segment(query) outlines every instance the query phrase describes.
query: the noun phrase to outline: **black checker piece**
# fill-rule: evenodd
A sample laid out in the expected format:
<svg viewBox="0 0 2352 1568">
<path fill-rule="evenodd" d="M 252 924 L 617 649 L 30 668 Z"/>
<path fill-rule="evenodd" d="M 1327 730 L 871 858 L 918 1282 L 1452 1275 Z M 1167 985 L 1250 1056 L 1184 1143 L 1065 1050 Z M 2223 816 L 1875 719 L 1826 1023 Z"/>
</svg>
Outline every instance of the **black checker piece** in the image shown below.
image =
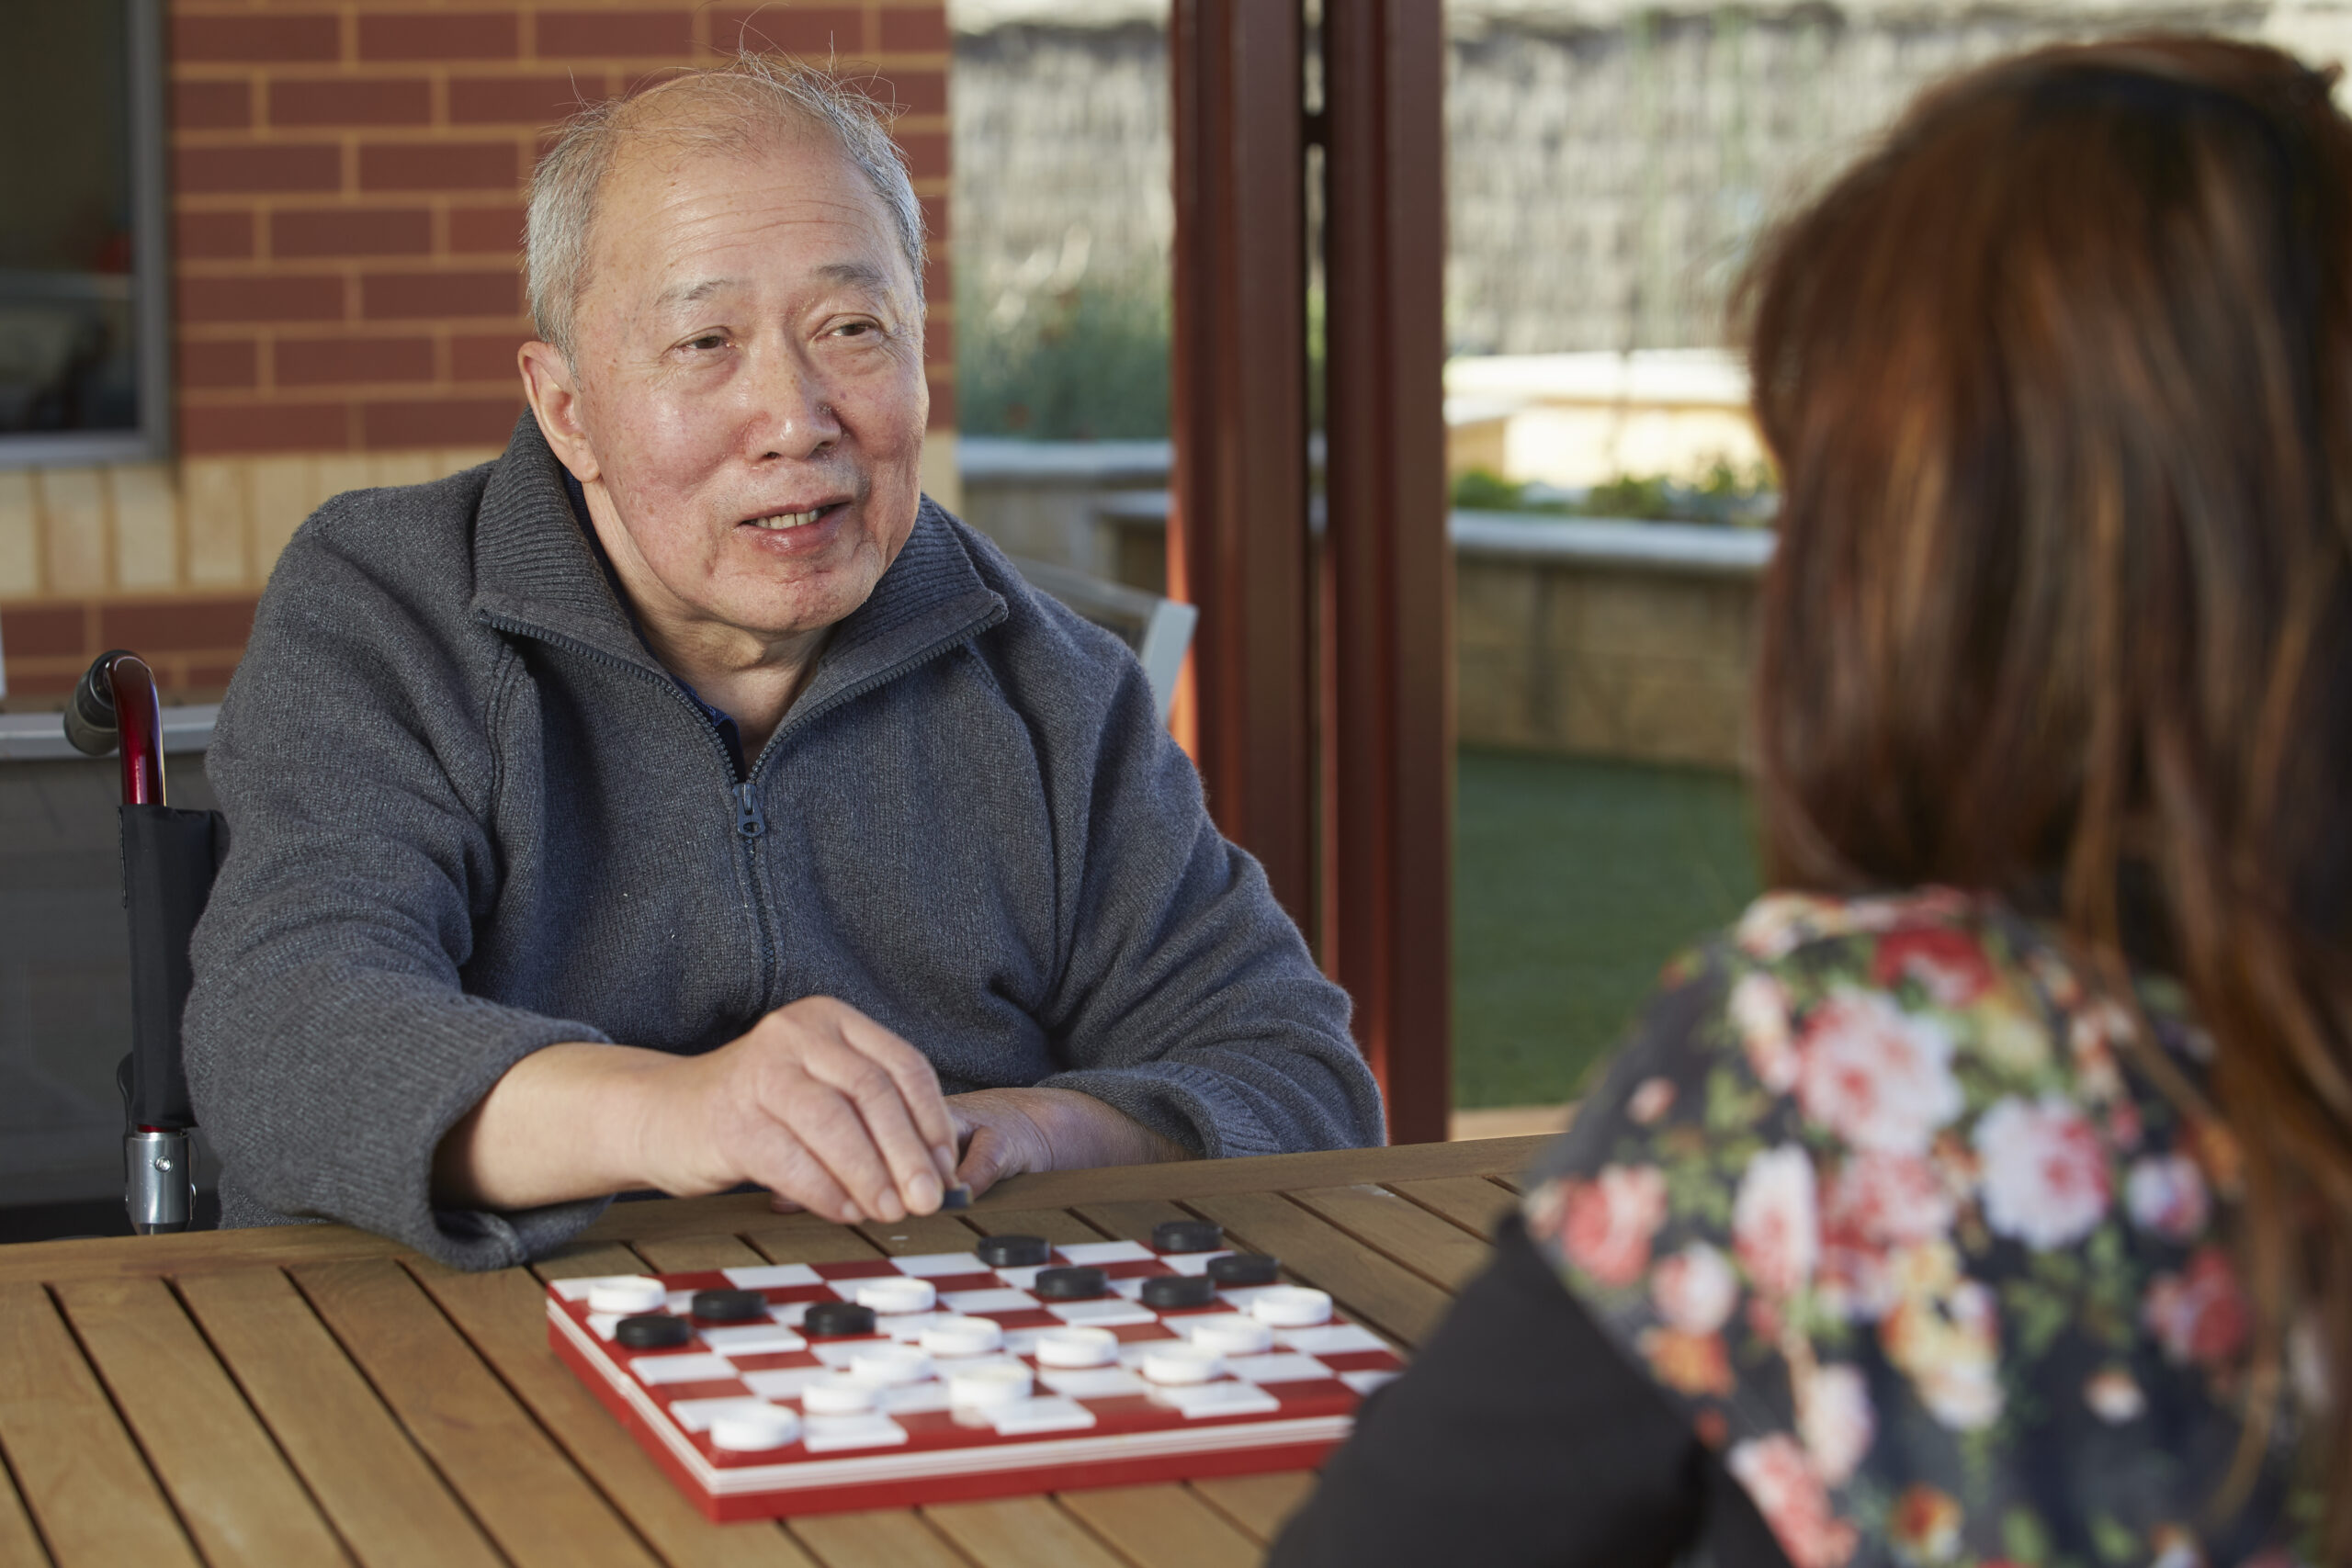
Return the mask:
<svg viewBox="0 0 2352 1568">
<path fill-rule="evenodd" d="M 1140 1297 L 1143 1306 L 1158 1309 L 1200 1307 L 1211 1304 L 1216 1300 L 1216 1283 L 1204 1275 L 1171 1275 L 1148 1278 L 1141 1283 Z"/>
<path fill-rule="evenodd" d="M 1107 1277 L 1102 1269 L 1091 1267 L 1065 1267 L 1043 1269 L 1035 1278 L 1032 1290 L 1034 1294 L 1043 1299 L 1063 1301 L 1091 1299 L 1102 1295 L 1107 1289 Z"/>
<path fill-rule="evenodd" d="M 1211 1259 L 1208 1265 L 1208 1278 L 1220 1286 L 1247 1287 L 1275 1284 L 1278 1280 L 1278 1259 L 1267 1255 L 1237 1253 Z"/>
<path fill-rule="evenodd" d="M 671 1348 L 687 1344 L 692 1338 L 692 1327 L 684 1318 L 665 1314 L 635 1315 L 620 1319 L 615 1326 L 614 1337 L 616 1343 L 625 1348 L 636 1349 Z"/>
<path fill-rule="evenodd" d="M 691 1298 L 690 1310 L 694 1317 L 710 1322 L 737 1323 L 763 1319 L 767 1314 L 767 1302 L 758 1292 L 744 1290 L 713 1289 L 695 1292 Z"/>
<path fill-rule="evenodd" d="M 876 1314 L 871 1308 L 853 1303 L 837 1301 L 814 1303 L 808 1308 L 803 1318 L 802 1332 L 811 1337 L 837 1337 L 872 1335 L 876 1329 Z"/>
<path fill-rule="evenodd" d="M 1154 1227 L 1151 1246 L 1162 1254 L 1179 1254 L 1214 1251 L 1224 1246 L 1222 1227 L 1216 1223 L 1203 1220 L 1173 1220 L 1160 1223 Z"/>
<path fill-rule="evenodd" d="M 1046 1264 L 1050 1256 L 1050 1247 L 1044 1238 L 1023 1235 L 1003 1235 L 983 1238 L 974 1250 L 984 1263 L 993 1269 L 1033 1267 Z"/>
</svg>

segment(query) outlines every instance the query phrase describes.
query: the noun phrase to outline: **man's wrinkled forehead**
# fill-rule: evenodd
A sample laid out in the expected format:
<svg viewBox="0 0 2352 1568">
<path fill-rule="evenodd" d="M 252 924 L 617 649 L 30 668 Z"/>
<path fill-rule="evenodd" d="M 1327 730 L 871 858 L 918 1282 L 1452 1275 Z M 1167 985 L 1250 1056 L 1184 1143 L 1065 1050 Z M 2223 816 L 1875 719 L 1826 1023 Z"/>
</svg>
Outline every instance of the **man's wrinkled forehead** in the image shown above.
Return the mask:
<svg viewBox="0 0 2352 1568">
<path fill-rule="evenodd" d="M 770 125 L 750 133 L 689 122 L 634 124 L 599 186 L 582 295 L 594 294 L 599 277 L 619 267 L 657 291 L 642 302 L 660 308 L 700 302 L 744 270 L 712 250 L 735 252 L 734 262 L 749 264 L 767 243 L 786 240 L 793 231 L 820 230 L 836 243 L 811 271 L 813 278 L 891 295 L 905 286 L 888 214 L 856 165 L 821 126 Z"/>
</svg>

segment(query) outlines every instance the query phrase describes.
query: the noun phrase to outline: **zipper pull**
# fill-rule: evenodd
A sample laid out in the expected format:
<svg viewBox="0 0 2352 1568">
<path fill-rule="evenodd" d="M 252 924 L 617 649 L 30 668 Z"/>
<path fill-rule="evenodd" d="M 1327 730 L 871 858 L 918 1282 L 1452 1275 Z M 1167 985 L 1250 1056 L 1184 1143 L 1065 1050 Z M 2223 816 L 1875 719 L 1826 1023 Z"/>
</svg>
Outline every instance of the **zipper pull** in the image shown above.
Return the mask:
<svg viewBox="0 0 2352 1568">
<path fill-rule="evenodd" d="M 765 825 L 754 785 L 747 781 L 734 785 L 733 794 L 736 804 L 736 832 L 745 838 L 756 838 L 764 833 Z"/>
</svg>

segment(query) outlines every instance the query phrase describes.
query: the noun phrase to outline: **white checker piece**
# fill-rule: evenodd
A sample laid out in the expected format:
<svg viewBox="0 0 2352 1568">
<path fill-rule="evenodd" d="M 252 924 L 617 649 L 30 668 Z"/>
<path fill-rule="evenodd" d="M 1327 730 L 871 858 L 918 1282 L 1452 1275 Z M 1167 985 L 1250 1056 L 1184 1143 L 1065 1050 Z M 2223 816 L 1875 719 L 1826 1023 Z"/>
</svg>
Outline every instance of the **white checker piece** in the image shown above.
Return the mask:
<svg viewBox="0 0 2352 1568">
<path fill-rule="evenodd" d="M 1042 1397 L 1010 1402 L 986 1411 L 987 1419 L 998 1433 L 1008 1437 L 1045 1432 L 1090 1428 L 1097 1424 L 1093 1414 L 1071 1400 L 1059 1397 Z"/>
<path fill-rule="evenodd" d="M 1158 1321 L 1158 1314 L 1136 1304 L 1118 1298 L 1099 1298 L 1094 1300 L 1046 1304 L 1046 1310 L 1065 1323 L 1079 1325 L 1107 1327 L 1154 1323 Z"/>
<path fill-rule="evenodd" d="M 1274 1339 L 1291 1349 L 1308 1355 L 1333 1355 L 1387 1350 L 1390 1347 L 1369 1331 L 1354 1324 L 1335 1324 L 1306 1328 L 1275 1330 Z"/>
<path fill-rule="evenodd" d="M 1099 1399 L 1148 1393 L 1150 1386 L 1125 1367 L 1114 1367 L 1080 1370 L 1041 1369 L 1037 1380 L 1056 1393 L 1070 1399 Z"/>
<path fill-rule="evenodd" d="M 900 1343 L 913 1343 L 919 1340 L 923 1331 L 940 1318 L 961 1315 L 952 1312 L 931 1311 L 919 1313 L 882 1314 L 877 1321 L 877 1330 Z"/>
<path fill-rule="evenodd" d="M 1188 1418 L 1263 1414 L 1280 1409 L 1280 1401 L 1250 1383 L 1230 1381 L 1223 1381 L 1202 1384 L 1171 1386 L 1155 1391 L 1155 1397 L 1178 1410 Z"/>
<path fill-rule="evenodd" d="M 1377 1389 L 1395 1380 L 1399 1375 L 1398 1371 L 1385 1370 L 1364 1370 L 1340 1373 L 1340 1381 L 1360 1397 L 1368 1395 Z"/>
<path fill-rule="evenodd" d="M 1252 1303 L 1266 1292 L 1291 1288 L 1279 1285 L 1246 1287 L 1221 1290 L 1218 1293 L 1221 1299 L 1237 1312 L 1246 1314 L 1250 1312 Z"/>
<path fill-rule="evenodd" d="M 1204 1326 L 1216 1325 L 1219 1326 L 1249 1324 L 1255 1321 L 1240 1314 L 1224 1314 L 1203 1313 L 1182 1315 L 1167 1321 L 1167 1325 L 1183 1337 L 1192 1338 Z"/>
<path fill-rule="evenodd" d="M 920 1278 L 932 1278 L 961 1275 L 988 1274 L 994 1271 L 975 1254 L 966 1252 L 942 1254 L 900 1256 L 889 1260 L 901 1274 Z"/>
<path fill-rule="evenodd" d="M 962 1315 L 1030 1310 L 1037 1307 L 1041 1303 L 1025 1290 L 1006 1288 L 948 1292 L 939 1298 L 942 1306 Z"/>
<path fill-rule="evenodd" d="M 629 1363 L 630 1371 L 639 1382 L 649 1385 L 700 1382 L 730 1381 L 738 1376 L 733 1366 L 723 1355 L 688 1353 L 679 1355 L 633 1358 Z"/>
<path fill-rule="evenodd" d="M 1309 1355 L 1276 1353 L 1265 1355 L 1227 1358 L 1227 1367 L 1235 1377 L 1254 1383 L 1290 1382 L 1332 1377 L 1330 1369 Z"/>
<path fill-rule="evenodd" d="M 769 1408 L 770 1401 L 756 1397 L 724 1397 L 674 1402 L 667 1407 L 671 1416 L 682 1429 L 690 1432 L 704 1432 L 716 1419 Z"/>
<path fill-rule="evenodd" d="M 768 1400 L 797 1398 L 808 1384 L 830 1379 L 836 1375 L 831 1367 L 820 1366 L 752 1371 L 741 1373 L 741 1381 L 758 1395 Z M 683 1408 L 684 1404 L 696 1404 L 707 1402 L 684 1402 L 672 1406 L 673 1410 Z"/>
<path fill-rule="evenodd" d="M 1160 1261 L 1176 1273 L 1187 1275 L 1199 1275 L 1206 1272 L 1210 1262 L 1215 1258 L 1232 1255 L 1228 1249 L 1211 1252 L 1161 1255 Z"/>
<path fill-rule="evenodd" d="M 646 1276 L 620 1276 L 583 1277 L 553 1281 L 552 1288 L 560 1299 L 569 1302 L 582 1301 L 596 1288 L 619 1281 L 641 1279 Z"/>
<path fill-rule="evenodd" d="M 1065 1245 L 1055 1248 L 1070 1266 L 1099 1266 L 1114 1263 L 1154 1260 L 1159 1255 L 1132 1240 L 1090 1244 Z"/>
<path fill-rule="evenodd" d="M 807 1342 L 802 1336 L 780 1325 L 751 1325 L 730 1327 L 707 1327 L 699 1331 L 701 1339 L 710 1350 L 728 1355 L 741 1356 L 788 1353 L 805 1349 Z"/>
<path fill-rule="evenodd" d="M 900 1445 L 909 1440 L 906 1429 L 886 1416 L 870 1414 L 841 1416 L 810 1416 L 805 1419 L 804 1438 L 808 1450 L 813 1453 Z"/>
<path fill-rule="evenodd" d="M 749 1290 L 796 1288 L 822 1285 L 826 1282 L 812 1268 L 804 1264 L 729 1268 L 719 1270 L 734 1288 Z"/>
</svg>

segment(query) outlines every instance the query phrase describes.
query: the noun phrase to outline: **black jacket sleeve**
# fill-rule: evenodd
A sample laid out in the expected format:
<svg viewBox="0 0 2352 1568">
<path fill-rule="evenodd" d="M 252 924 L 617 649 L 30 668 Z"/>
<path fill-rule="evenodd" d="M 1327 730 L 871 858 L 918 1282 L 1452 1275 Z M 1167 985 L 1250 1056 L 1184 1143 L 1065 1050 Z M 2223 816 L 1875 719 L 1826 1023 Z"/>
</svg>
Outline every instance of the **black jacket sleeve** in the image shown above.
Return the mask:
<svg viewBox="0 0 2352 1568">
<path fill-rule="evenodd" d="M 1405 1375 L 1366 1401 L 1353 1438 L 1329 1462 L 1317 1491 L 1284 1530 L 1269 1558 L 1270 1568 L 1355 1568 L 1475 1562 L 1492 1568 L 1665 1565 L 1703 1537 L 1717 1568 L 1786 1568 L 1786 1560 L 1746 1495 L 1660 1393 L 1620 1354 L 1539 1256 L 1514 1215 L 1488 1268 L 1472 1282 Z"/>
</svg>

